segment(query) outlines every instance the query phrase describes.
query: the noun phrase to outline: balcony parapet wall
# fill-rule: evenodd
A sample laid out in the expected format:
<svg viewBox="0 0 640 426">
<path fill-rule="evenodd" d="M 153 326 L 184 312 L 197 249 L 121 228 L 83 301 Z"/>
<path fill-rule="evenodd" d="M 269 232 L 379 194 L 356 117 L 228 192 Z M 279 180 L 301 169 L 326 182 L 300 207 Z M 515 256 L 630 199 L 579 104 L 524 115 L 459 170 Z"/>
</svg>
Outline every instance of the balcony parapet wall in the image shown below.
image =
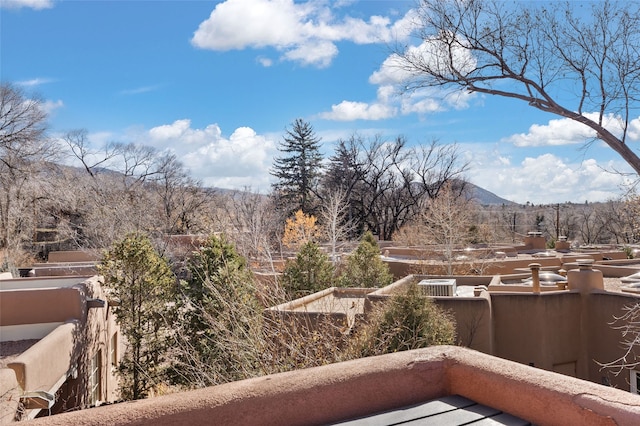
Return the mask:
<svg viewBox="0 0 640 426">
<path fill-rule="evenodd" d="M 251 425 L 264 423 L 295 425 L 327 424 L 414 404 L 447 395 L 457 394 L 539 424 L 635 425 L 640 415 L 640 397 L 615 389 L 531 367 L 459 347 L 437 346 L 429 348 L 355 360 L 336 364 L 261 377 L 198 390 L 63 414 L 34 420 L 33 424 L 42 425 L 137 425 L 208 424 L 214 419 L 217 424 Z"/>
</svg>

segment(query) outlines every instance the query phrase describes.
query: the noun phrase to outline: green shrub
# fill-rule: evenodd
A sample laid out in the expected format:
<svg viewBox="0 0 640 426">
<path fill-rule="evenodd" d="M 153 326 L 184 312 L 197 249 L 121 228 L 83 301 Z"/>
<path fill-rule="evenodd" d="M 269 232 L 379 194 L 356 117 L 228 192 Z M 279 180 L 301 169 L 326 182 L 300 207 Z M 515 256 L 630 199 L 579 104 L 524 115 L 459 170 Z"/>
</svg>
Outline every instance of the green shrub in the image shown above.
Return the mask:
<svg viewBox="0 0 640 426">
<path fill-rule="evenodd" d="M 382 261 L 378 244 L 371 232 L 367 232 L 362 238 L 360 243 L 356 249 L 349 255 L 339 280 L 340 287 L 363 287 L 367 288 L 378 287 L 383 287 L 390 284 L 393 280 L 393 277 L 389 271 L 388 265 Z"/>
<path fill-rule="evenodd" d="M 455 324 L 452 318 L 440 308 L 434 304 L 432 300 L 423 296 L 415 284 L 412 284 L 406 292 L 394 296 L 373 312 L 364 325 L 358 330 L 349 350 L 348 357 L 354 358 L 377 355 L 438 345 L 455 344 Z"/>
<path fill-rule="evenodd" d="M 308 295 L 332 286 L 334 279 L 334 268 L 326 254 L 320 250 L 319 246 L 314 242 L 310 241 L 303 245 L 297 255 L 295 261 L 288 261 L 281 279 L 281 285 L 290 301 L 291 300 Z"/>
</svg>

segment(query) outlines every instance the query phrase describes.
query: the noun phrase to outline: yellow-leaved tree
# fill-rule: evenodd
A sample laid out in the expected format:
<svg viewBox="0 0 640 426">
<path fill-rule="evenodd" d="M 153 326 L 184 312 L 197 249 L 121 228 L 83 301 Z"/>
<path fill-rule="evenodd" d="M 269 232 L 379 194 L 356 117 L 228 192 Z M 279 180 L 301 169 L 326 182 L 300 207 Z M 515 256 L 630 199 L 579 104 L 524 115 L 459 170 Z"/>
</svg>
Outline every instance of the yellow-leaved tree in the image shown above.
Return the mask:
<svg viewBox="0 0 640 426">
<path fill-rule="evenodd" d="M 284 234 L 282 240 L 283 245 L 292 249 L 297 249 L 316 238 L 319 232 L 316 223 L 317 220 L 315 216 L 311 215 L 307 215 L 300 209 L 298 209 L 292 218 L 288 218 L 286 221 Z"/>
</svg>

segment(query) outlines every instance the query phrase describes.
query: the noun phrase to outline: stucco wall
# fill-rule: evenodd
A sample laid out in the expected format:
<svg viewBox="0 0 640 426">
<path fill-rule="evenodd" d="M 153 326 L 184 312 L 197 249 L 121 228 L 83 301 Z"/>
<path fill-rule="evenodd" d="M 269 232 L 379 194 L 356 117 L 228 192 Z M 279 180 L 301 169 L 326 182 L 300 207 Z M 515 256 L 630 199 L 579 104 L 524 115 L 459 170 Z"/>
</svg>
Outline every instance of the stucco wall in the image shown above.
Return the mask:
<svg viewBox="0 0 640 426">
<path fill-rule="evenodd" d="M 471 298 L 451 297 L 438 297 L 433 299 L 436 305 L 449 312 L 455 321 L 457 340 L 460 345 L 489 354 L 493 353 L 493 349 L 492 345 L 493 341 L 491 304 L 488 293 L 484 292 L 483 296 Z"/>
<path fill-rule="evenodd" d="M 72 321 L 58 327 L 19 356 L 13 362 L 8 363 L 8 367 L 14 370 L 19 384 L 25 392 L 36 391 L 50 391 L 60 380 L 64 379 L 72 364 L 75 337 L 77 333 L 78 321 Z"/>
<path fill-rule="evenodd" d="M 89 404 L 88 389 L 91 359 L 97 354 L 102 354 L 99 361 L 101 376 L 99 400 L 112 401 L 116 399 L 116 380 L 112 372 L 111 362 L 112 336 L 119 331 L 112 310 L 106 303 L 90 307 L 86 300 L 99 298 L 106 301 L 106 296 L 102 290 L 97 277 L 76 280 L 75 285 L 61 288 L 49 287 L 51 280 L 41 280 L 45 288 L 38 288 L 39 279 L 24 279 L 24 285 L 31 288 L 19 290 L 3 290 L 0 294 L 0 325 L 13 327 L 17 330 L 30 324 L 66 322 L 56 328 L 8 364 L 11 374 L 20 391 L 44 391 L 57 393 L 52 413 L 65 411 Z M 15 410 L 3 400 L 1 410 Z M 120 358 L 121 352 L 118 347 L 114 355 Z M 27 415 L 35 415 L 37 411 L 28 411 Z M 20 336 L 15 335 L 13 340 L 21 340 Z M 121 339 L 117 339 L 116 345 L 121 345 Z"/>
<path fill-rule="evenodd" d="M 0 325 L 12 325 L 57 322 L 64 322 L 68 320 L 83 318 L 84 302 L 77 287 L 69 288 L 56 288 L 13 290 L 2 291 L 0 299 Z"/>
<path fill-rule="evenodd" d="M 589 295 L 587 301 L 588 315 L 586 319 L 586 328 L 588 335 L 587 351 L 590 359 L 588 370 L 589 380 L 600 383 L 605 376 L 610 381 L 611 385 L 625 390 L 629 390 L 629 370 L 623 370 L 617 376 L 608 369 L 602 369 L 602 363 L 612 362 L 622 356 L 625 350 L 621 343 L 623 339 L 622 332 L 613 328 L 612 323 L 615 317 L 624 314 L 624 306 L 631 306 L 640 302 L 640 296 L 616 293 L 594 292 Z M 640 351 L 636 350 L 627 358 L 631 361 L 640 359 Z"/>
<path fill-rule="evenodd" d="M 565 291 L 539 294 L 512 294 L 504 293 L 491 295 L 494 332 L 494 355 L 528 365 L 532 364 L 543 369 L 554 370 L 554 366 L 574 362 L 578 363 L 581 347 L 580 323 L 581 319 L 581 297 L 579 293 Z"/>
</svg>

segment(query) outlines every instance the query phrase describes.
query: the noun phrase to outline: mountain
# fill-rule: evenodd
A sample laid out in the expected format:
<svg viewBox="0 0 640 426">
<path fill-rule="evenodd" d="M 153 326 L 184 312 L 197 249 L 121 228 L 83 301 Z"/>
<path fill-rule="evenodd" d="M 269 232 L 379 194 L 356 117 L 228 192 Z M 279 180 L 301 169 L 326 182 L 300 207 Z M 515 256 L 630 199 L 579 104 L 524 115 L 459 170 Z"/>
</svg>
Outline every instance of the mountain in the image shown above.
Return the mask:
<svg viewBox="0 0 640 426">
<path fill-rule="evenodd" d="M 469 182 L 466 183 L 469 192 L 474 200 L 483 205 L 516 205 L 517 203 L 508 200 L 500 197 L 493 193 Z"/>
</svg>

